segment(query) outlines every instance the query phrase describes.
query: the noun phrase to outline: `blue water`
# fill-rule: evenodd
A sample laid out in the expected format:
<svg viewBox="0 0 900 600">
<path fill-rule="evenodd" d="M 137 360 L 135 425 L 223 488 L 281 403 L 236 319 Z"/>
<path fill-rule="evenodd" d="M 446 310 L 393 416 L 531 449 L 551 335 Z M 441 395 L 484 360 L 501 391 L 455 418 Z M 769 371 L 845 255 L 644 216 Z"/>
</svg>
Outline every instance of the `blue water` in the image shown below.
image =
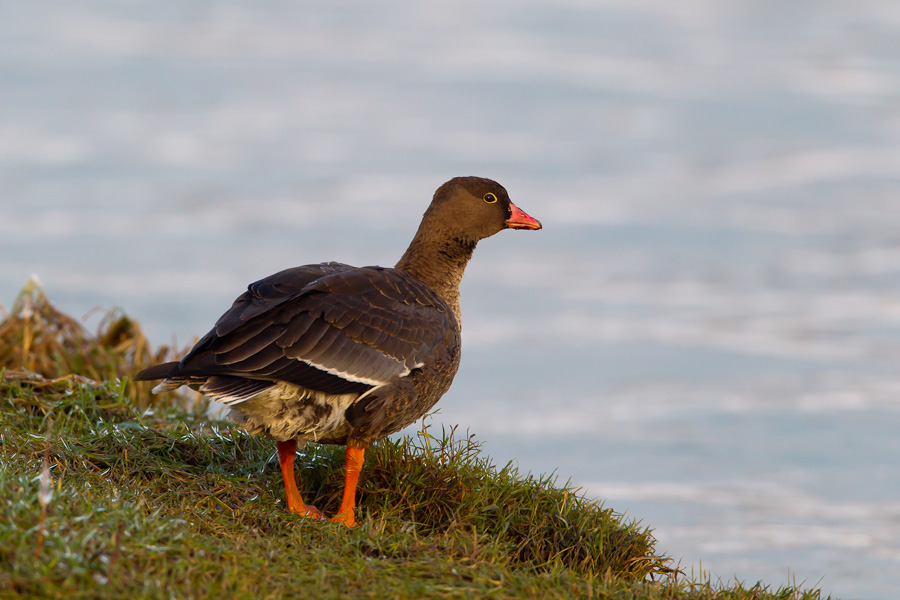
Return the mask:
<svg viewBox="0 0 900 600">
<path fill-rule="evenodd" d="M 437 7 L 404 2 L 264 3 L 223 2 L 0 3 L 0 300 L 7 307 L 33 272 L 61 309 L 79 316 L 96 307 L 121 306 L 144 324 L 153 341 L 185 343 L 204 333 L 247 283 L 285 267 L 331 259 L 358 264 L 393 264 L 404 249 L 435 187 L 453 175 L 484 174 L 505 183 L 514 201 L 545 224 L 543 232 L 505 232 L 481 244 L 463 282 L 464 360 L 456 382 L 441 404 L 436 423 L 458 424 L 476 434 L 500 465 L 514 459 L 523 470 L 554 473 L 655 529 L 660 548 L 690 570 L 776 585 L 805 581 L 841 598 L 894 599 L 900 579 L 900 374 L 900 5 L 886 0 L 851 3 L 665 2 L 467 2 Z"/>
</svg>

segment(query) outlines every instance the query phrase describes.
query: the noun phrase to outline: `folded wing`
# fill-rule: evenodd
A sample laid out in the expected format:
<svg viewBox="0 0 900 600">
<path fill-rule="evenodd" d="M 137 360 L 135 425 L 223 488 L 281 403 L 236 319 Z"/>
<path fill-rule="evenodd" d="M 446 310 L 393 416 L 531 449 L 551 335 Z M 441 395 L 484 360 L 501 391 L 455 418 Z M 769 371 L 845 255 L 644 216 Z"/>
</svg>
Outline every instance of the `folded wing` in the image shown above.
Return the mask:
<svg viewBox="0 0 900 600">
<path fill-rule="evenodd" d="M 285 270 L 252 284 L 177 366 L 173 365 L 164 384 L 167 389 L 186 383 L 206 384 L 204 390 L 231 404 L 248 399 L 276 382 L 288 382 L 304 388 L 330 394 L 363 393 L 373 388 L 388 385 L 419 367 L 441 341 L 453 318 L 440 298 L 425 285 L 397 270 L 378 267 L 357 268 L 337 263 L 324 263 Z M 138 374 L 138 379 L 157 378 L 159 373 L 147 373 L 153 369 Z"/>
</svg>

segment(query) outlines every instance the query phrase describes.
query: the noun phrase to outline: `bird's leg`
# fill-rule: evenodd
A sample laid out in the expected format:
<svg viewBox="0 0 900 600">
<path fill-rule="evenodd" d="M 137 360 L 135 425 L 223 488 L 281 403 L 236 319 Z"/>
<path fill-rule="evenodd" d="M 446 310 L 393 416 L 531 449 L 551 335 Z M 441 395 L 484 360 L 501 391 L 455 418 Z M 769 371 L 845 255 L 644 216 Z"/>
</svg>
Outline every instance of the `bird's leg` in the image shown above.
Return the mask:
<svg viewBox="0 0 900 600">
<path fill-rule="evenodd" d="M 345 480 L 342 502 L 337 515 L 331 520 L 334 522 L 341 522 L 348 526 L 353 526 L 355 523 L 355 496 L 358 480 L 364 461 L 364 456 L 365 448 L 361 448 L 353 447 L 348 445 L 346 449 L 345 458 L 346 469 Z"/>
<path fill-rule="evenodd" d="M 289 510 L 303 516 L 310 516 L 315 518 L 324 519 L 323 515 L 315 506 L 304 504 L 296 483 L 294 469 L 294 461 L 296 453 L 297 444 L 296 440 L 290 440 L 288 441 L 278 441 L 277 446 L 278 454 L 284 482 L 288 506 Z"/>
</svg>

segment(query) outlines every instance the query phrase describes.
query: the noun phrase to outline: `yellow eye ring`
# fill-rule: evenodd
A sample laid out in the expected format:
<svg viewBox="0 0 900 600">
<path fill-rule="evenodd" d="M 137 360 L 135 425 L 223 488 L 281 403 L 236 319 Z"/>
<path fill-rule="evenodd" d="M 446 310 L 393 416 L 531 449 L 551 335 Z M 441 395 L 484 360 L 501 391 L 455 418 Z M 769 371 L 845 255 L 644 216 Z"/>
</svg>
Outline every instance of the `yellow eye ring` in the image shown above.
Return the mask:
<svg viewBox="0 0 900 600">
<path fill-rule="evenodd" d="M 483 198 L 485 202 L 491 204 L 497 202 L 498 198 L 495 194 L 489 192 L 485 194 Z"/>
</svg>

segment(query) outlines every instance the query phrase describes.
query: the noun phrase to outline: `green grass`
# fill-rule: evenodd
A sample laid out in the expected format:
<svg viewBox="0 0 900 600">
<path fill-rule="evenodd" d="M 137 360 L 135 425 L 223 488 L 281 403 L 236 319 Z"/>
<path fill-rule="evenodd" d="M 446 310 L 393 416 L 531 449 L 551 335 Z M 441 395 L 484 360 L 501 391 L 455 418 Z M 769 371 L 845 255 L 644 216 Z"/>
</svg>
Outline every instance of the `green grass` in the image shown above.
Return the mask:
<svg viewBox="0 0 900 600">
<path fill-rule="evenodd" d="M 282 480 L 272 442 L 247 434 L 230 423 L 207 419 L 202 401 L 191 403 L 177 396 L 150 397 L 147 384 L 136 385 L 116 379 L 176 353 L 165 347 L 152 352 L 137 324 L 118 312 L 103 318 L 96 336 L 53 307 L 38 289 L 26 288 L 0 326 L 0 598 L 536 598 L 800 600 L 821 598 L 819 590 L 687 580 L 656 547 L 651 531 L 550 478 L 521 475 L 513 466 L 495 467 L 473 438 L 445 431 L 436 436 L 426 429 L 404 438 L 384 440 L 368 451 L 358 494 L 357 528 L 300 518 L 286 510 Z M 296 460 L 305 499 L 331 515 L 338 508 L 343 481 L 343 449 L 311 445 Z"/>
<path fill-rule="evenodd" d="M 118 384 L 96 385 L 63 381 L 51 385 L 2 381 L 0 391 L 0 597 L 257 598 L 292 596 L 327 598 L 496 598 L 519 597 L 554 598 L 587 597 L 623 599 L 750 598 L 819 598 L 818 591 L 689 583 L 672 572 L 666 559 L 657 555 L 650 532 L 547 478 L 525 477 L 510 467 L 495 469 L 471 438 L 427 433 L 381 442 L 369 452 L 360 488 L 360 526 L 354 528 L 303 519 L 285 510 L 281 477 L 271 442 L 247 434 L 226 422 L 210 422 L 200 414 L 166 406 L 140 414 Z M 342 477 L 341 448 L 313 447 L 297 459 L 308 497 L 328 514 L 338 508 Z M 42 468 L 46 457 L 52 482 L 40 550 Z"/>
</svg>

